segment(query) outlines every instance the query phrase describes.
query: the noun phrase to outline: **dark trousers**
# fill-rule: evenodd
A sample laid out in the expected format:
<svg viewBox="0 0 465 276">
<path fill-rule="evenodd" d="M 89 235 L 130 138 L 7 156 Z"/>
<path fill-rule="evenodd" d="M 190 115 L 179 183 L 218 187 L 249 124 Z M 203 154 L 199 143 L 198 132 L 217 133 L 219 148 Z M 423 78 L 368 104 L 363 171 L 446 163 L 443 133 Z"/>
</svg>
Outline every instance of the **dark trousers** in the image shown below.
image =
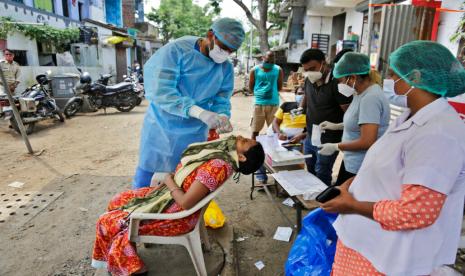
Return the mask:
<svg viewBox="0 0 465 276">
<path fill-rule="evenodd" d="M 344 161 L 342 161 L 338 175 L 335 185 L 338 186 L 342 184 L 346 181 L 352 177 L 354 177 L 356 174 L 351 173 L 347 171 L 346 171 L 344 163 Z"/>
</svg>

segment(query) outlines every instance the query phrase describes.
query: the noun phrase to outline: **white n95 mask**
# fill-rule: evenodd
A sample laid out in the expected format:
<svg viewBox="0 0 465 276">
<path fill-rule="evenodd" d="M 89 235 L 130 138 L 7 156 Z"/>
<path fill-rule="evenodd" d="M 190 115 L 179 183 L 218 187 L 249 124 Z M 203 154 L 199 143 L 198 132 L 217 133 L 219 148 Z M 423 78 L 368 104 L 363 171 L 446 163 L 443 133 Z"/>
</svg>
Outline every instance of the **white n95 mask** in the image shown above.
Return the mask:
<svg viewBox="0 0 465 276">
<path fill-rule="evenodd" d="M 355 92 L 355 88 L 356 80 L 354 83 L 352 87 L 350 87 L 347 83 L 350 78 L 346 80 L 346 83 L 339 83 L 338 85 L 338 89 L 339 93 L 340 93 L 345 96 L 348 97 L 352 96 Z"/>
<path fill-rule="evenodd" d="M 322 73 L 319 71 L 310 71 L 306 72 L 303 72 L 303 76 L 309 80 L 312 84 L 316 82 L 317 81 L 322 78 Z"/>
<path fill-rule="evenodd" d="M 215 43 L 214 42 L 214 47 L 209 52 L 209 57 L 216 63 L 222 63 L 226 61 L 230 55 L 228 51 L 222 49 Z"/>
<path fill-rule="evenodd" d="M 353 95 L 355 91 L 355 89 L 346 84 L 340 84 L 342 83 L 338 84 L 338 91 L 343 95 L 347 97 L 349 97 Z"/>
</svg>

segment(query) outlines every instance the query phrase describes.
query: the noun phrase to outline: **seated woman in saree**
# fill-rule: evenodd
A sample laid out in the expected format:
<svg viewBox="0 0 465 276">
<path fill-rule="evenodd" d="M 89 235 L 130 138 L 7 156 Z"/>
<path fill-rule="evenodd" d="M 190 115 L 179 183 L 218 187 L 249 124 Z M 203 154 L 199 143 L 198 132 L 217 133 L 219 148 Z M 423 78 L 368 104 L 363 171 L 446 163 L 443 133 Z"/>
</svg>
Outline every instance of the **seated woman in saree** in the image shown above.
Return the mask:
<svg viewBox="0 0 465 276">
<path fill-rule="evenodd" d="M 108 205 L 107 212 L 99 217 L 96 228 L 96 238 L 92 258 L 92 266 L 96 268 L 105 268 L 113 275 L 132 275 L 146 272 L 146 268 L 136 251 L 135 244 L 129 241 L 128 230 L 129 216 L 131 212 L 162 213 L 174 213 L 191 208 L 209 193 L 215 190 L 220 186 L 235 172 L 246 174 L 250 174 L 255 171 L 263 164 L 265 156 L 262 146 L 254 140 L 245 138 L 241 136 L 229 136 L 229 137 L 209 142 L 192 144 L 185 150 L 174 174 L 168 175 L 163 183 L 156 187 L 147 187 L 123 192 L 115 196 Z M 185 218 L 173 220 L 149 220 L 141 222 L 139 230 L 140 235 L 175 236 L 187 233 L 194 229 L 200 215 L 199 211 Z"/>
</svg>

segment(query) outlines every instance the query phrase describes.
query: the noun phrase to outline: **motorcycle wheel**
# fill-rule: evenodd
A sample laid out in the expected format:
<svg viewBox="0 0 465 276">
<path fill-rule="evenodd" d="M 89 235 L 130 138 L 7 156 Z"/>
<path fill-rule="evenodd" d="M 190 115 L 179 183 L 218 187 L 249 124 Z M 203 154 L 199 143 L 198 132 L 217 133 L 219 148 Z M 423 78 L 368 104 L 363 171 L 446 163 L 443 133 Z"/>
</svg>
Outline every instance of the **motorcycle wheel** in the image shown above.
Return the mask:
<svg viewBox="0 0 465 276">
<path fill-rule="evenodd" d="M 65 120 L 65 118 L 62 111 L 57 111 L 56 115 L 60 122 L 64 122 Z"/>
<path fill-rule="evenodd" d="M 81 108 L 82 104 L 81 104 L 78 102 L 74 101 L 65 107 L 63 112 L 67 119 L 75 115 Z"/>
<path fill-rule="evenodd" d="M 142 102 L 142 98 L 138 97 L 136 104 L 136 106 L 139 106 Z"/>
<path fill-rule="evenodd" d="M 10 123 L 12 127 L 17 133 L 21 134 L 19 127 L 19 126 L 16 121 L 14 117 L 10 118 Z M 35 123 L 30 123 L 25 125 L 26 134 L 29 135 L 33 133 L 35 125 Z"/>
<path fill-rule="evenodd" d="M 132 94 L 126 93 L 128 94 L 120 95 L 119 98 L 119 105 L 117 106 L 116 107 L 117 110 L 121 112 L 128 112 L 135 108 L 137 104 L 138 96 L 134 94 Z"/>
</svg>

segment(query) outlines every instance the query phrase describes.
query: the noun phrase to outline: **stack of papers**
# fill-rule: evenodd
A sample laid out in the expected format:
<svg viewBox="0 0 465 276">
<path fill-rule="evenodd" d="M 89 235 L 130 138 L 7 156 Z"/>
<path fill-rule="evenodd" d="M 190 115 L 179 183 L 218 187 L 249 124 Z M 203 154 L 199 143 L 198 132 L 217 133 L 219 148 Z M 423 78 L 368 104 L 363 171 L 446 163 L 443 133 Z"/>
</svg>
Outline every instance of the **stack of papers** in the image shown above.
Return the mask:
<svg viewBox="0 0 465 276">
<path fill-rule="evenodd" d="M 275 179 L 286 191 L 290 196 L 303 195 L 305 200 L 312 200 L 320 193 L 328 187 L 322 182 L 322 181 L 312 174 L 303 169 L 301 170 L 285 171 L 281 171 L 272 175 Z"/>
<path fill-rule="evenodd" d="M 304 164 L 304 159 L 312 156 L 311 154 L 307 155 L 303 155 L 300 151 L 290 151 L 280 145 L 286 141 L 281 141 L 277 138 L 277 134 L 274 134 L 270 136 L 263 135 L 257 136 L 257 141 L 261 143 L 267 156 L 266 161 L 270 166 L 282 166 L 300 164 Z"/>
</svg>

